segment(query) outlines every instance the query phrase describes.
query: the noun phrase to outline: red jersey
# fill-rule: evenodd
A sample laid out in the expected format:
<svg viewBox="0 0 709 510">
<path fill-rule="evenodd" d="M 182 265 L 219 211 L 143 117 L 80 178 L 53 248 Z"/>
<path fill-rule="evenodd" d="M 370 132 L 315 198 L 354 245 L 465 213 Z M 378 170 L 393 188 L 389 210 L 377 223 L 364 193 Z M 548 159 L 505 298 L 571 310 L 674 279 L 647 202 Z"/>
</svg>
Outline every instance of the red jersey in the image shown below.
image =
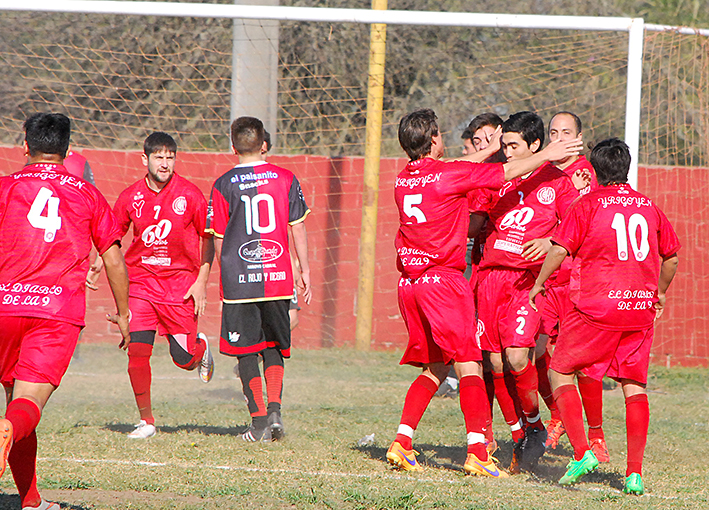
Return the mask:
<svg viewBox="0 0 709 510">
<path fill-rule="evenodd" d="M 499 163 L 488 164 L 459 161 L 446 162 L 429 158 L 409 162 L 396 179 L 395 198 L 399 213 L 400 225 L 395 241 L 397 253 L 397 266 L 405 278 L 416 278 L 429 268 L 436 266 L 448 267 L 464 271 L 466 267 L 465 258 L 467 234 L 469 219 L 467 193 L 477 188 L 499 189 L 504 183 L 504 166 Z"/>
<path fill-rule="evenodd" d="M 89 256 L 93 242 L 100 255 L 121 238 L 120 229 L 108 203 L 98 190 L 83 180 L 70 175 L 63 165 L 40 163 L 25 166 L 23 170 L 0 179 L 0 253 L 5 254 L 0 260 L 0 316 L 22 316 L 49 319 L 83 326 L 85 311 L 85 280 L 89 267 Z"/>
<path fill-rule="evenodd" d="M 653 306 L 656 301 L 661 258 L 673 255 L 680 249 L 680 243 L 671 225 L 665 216 L 650 199 L 632 189 L 628 184 L 602 187 L 582 197 L 572 208 L 553 238 L 553 242 L 563 247 L 574 257 L 570 285 L 570 298 L 585 320 L 596 327 L 611 330 L 642 330 L 652 325 L 655 315 Z"/>
<path fill-rule="evenodd" d="M 523 244 L 533 239 L 551 237 L 569 206 L 579 195 L 569 177 L 553 165 L 546 163 L 524 178 L 518 178 L 505 184 L 495 197 L 488 210 L 490 231 L 486 240 L 483 258 L 480 265 L 481 269 L 497 267 L 528 269 L 538 272 L 543 264 L 543 257 L 535 262 L 522 258 Z"/>
<path fill-rule="evenodd" d="M 171 304 L 184 303 L 183 297 L 198 276 L 201 261 L 200 238 L 210 236 L 205 231 L 206 225 L 207 203 L 199 188 L 175 172 L 167 184 L 159 193 L 150 188 L 144 177 L 126 189 L 118 196 L 114 209 L 124 236 L 133 224 L 133 240 L 126 252 L 125 257 L 130 279 L 130 295 L 158 303 Z"/>
<path fill-rule="evenodd" d="M 589 161 L 581 154 L 573 163 L 562 171 L 571 178 L 577 170 L 583 170 L 588 171 L 591 177 L 591 181 L 589 185 L 579 191 L 579 195 L 584 195 L 599 188 L 599 186 L 595 171 Z"/>
<path fill-rule="evenodd" d="M 211 194 L 208 230 L 218 237 L 223 237 L 221 257 L 221 280 L 224 303 L 241 303 L 293 298 L 293 278 L 288 239 L 288 226 L 302 222 L 309 212 L 298 180 L 290 171 L 266 162 L 258 162 L 238 165 L 215 181 Z"/>
</svg>

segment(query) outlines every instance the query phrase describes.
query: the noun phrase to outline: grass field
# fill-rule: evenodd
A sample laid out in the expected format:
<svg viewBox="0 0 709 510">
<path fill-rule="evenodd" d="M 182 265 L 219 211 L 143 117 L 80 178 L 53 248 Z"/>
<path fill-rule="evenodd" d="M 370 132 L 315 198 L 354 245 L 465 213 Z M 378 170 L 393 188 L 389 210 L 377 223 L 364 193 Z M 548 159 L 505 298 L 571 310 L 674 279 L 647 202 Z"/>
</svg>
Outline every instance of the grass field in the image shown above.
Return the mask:
<svg viewBox="0 0 709 510">
<path fill-rule="evenodd" d="M 535 475 L 519 475 L 505 481 L 465 477 L 461 469 L 465 457 L 463 420 L 456 400 L 434 399 L 420 425 L 414 442 L 427 468 L 421 473 L 406 475 L 388 468 L 383 458 L 396 430 L 405 392 L 419 370 L 398 366 L 398 353 L 361 353 L 348 350 L 299 351 L 287 362 L 283 413 L 287 436 L 283 442 L 270 444 L 245 444 L 236 436 L 250 423 L 240 386 L 232 372 L 232 360 L 218 355 L 214 380 L 207 385 L 172 365 L 165 344 L 157 345 L 153 359 L 153 401 L 159 434 L 146 441 L 128 440 L 125 435 L 138 420 L 126 370 L 126 354 L 109 345 L 82 345 L 59 390 L 49 402 L 39 428 L 38 482 L 43 495 L 69 509 L 341 509 L 484 509 L 709 508 L 709 376 L 706 370 L 653 368 L 650 384 L 651 421 L 644 476 L 647 494 L 637 498 L 621 494 L 626 459 L 623 399 L 619 389 L 605 392 L 605 429 L 612 460 L 574 488 L 564 489 L 556 484 L 570 457 L 570 447 L 565 437 L 557 450 L 543 458 Z M 19 501 L 9 472 L 0 481 L 0 509 L 19 509 Z M 502 448 L 497 455 L 503 465 L 509 464 L 511 448 L 509 431 L 496 410 L 495 431 Z M 374 445 L 358 446 L 357 440 L 375 433 Z"/>
</svg>

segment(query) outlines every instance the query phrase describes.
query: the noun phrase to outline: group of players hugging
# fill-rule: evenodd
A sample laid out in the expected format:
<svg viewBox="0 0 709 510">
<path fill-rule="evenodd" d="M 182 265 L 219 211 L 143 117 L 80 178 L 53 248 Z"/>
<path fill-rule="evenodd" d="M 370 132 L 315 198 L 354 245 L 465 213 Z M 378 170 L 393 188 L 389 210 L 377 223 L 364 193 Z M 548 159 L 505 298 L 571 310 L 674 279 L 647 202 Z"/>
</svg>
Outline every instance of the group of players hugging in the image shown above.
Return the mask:
<svg viewBox="0 0 709 510">
<path fill-rule="evenodd" d="M 118 326 L 122 337 L 120 347 L 128 352 L 128 373 L 141 419 L 127 437 L 141 441 L 157 434 L 151 403 L 151 358 L 156 332 L 167 338 L 173 363 L 184 370 L 197 370 L 204 383 L 212 378 L 214 364 L 207 337 L 197 331 L 198 317 L 205 312 L 207 281 L 215 254 L 221 268 L 222 322 L 219 352 L 238 359 L 238 370 L 251 417 L 251 426 L 239 437 L 249 442 L 280 440 L 284 434 L 281 406 L 285 357 L 290 357 L 290 307 L 298 292 L 307 304 L 312 298 L 304 221 L 309 212 L 299 182 L 292 172 L 266 162 L 271 140 L 259 118 L 240 117 L 231 124 L 231 143 L 240 163 L 214 181 L 209 204 L 198 187 L 176 172 L 177 144 L 169 134 L 155 131 L 144 140 L 141 158 L 147 174 L 122 192 L 112 209 L 98 189 L 83 178 L 84 165 L 76 172 L 68 157 L 72 122 L 63 114 L 38 112 L 24 122 L 26 165 L 19 171 L 0 178 L 0 379 L 7 393 L 6 416 L 0 420 L 0 477 L 9 463 L 23 510 L 59 510 L 60 505 L 44 500 L 38 492 L 36 472 L 37 428 L 44 407 L 66 372 L 85 323 L 85 288 L 96 289 L 100 272 L 104 269 L 118 310 L 107 318 Z M 134 236 L 124 256 L 119 244 L 130 228 Z M 259 362 L 263 360 L 267 402 L 264 398 Z M 98 255 L 92 264 L 89 259 L 93 245 Z M 292 264 L 300 269 L 294 280 Z"/>
<path fill-rule="evenodd" d="M 431 399 L 454 370 L 467 436 L 466 473 L 497 478 L 509 477 L 491 456 L 498 447 L 492 431 L 492 403 L 495 398 L 511 431 L 514 444 L 509 472 L 533 471 L 547 449 L 555 448 L 565 432 L 573 448 L 573 458 L 558 483 L 569 486 L 610 458 L 602 430 L 602 379 L 605 375 L 621 383 L 626 406 L 627 464 L 624 492 L 643 495 L 642 464 L 650 418 L 646 386 L 654 322 L 663 312 L 666 291 L 677 269 L 679 241 L 668 219 L 652 201 L 627 184 L 631 158 L 627 144 L 613 137 L 594 144 L 588 161 L 582 154 L 582 121 L 571 112 L 558 112 L 550 121 L 546 148 L 544 123 L 536 113 L 525 111 L 513 114 L 505 121 L 490 112 L 474 118 L 464 133 L 464 156 L 445 160 L 443 141 L 434 111 L 422 108 L 407 115 L 399 123 L 399 142 L 411 160 L 396 178 L 395 197 L 400 223 L 395 242 L 400 277 L 398 288 L 399 307 L 410 337 L 401 362 L 424 369 L 408 389 L 396 437 L 386 453 L 388 462 L 404 470 L 422 470 L 412 443 L 414 432 Z M 540 418 L 539 394 L 552 414 L 546 426 Z M 464 276 L 468 239 L 471 243 L 469 280 Z M 584 410 L 588 423 L 588 437 L 583 420 Z"/>
</svg>

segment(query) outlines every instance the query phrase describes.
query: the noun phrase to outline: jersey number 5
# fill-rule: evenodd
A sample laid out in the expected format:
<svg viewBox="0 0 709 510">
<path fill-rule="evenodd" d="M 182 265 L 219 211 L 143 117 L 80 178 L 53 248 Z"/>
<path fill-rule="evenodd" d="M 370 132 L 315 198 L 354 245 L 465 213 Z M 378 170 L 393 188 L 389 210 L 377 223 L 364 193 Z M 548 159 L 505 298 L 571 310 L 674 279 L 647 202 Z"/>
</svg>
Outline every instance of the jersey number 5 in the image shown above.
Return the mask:
<svg viewBox="0 0 709 510">
<path fill-rule="evenodd" d="M 27 215 L 27 218 L 31 226 L 37 229 L 44 230 L 44 242 L 51 242 L 54 240 L 56 233 L 61 227 L 61 219 L 58 214 L 58 209 L 60 201 L 59 197 L 54 197 L 52 191 L 44 187 L 42 187 L 37 194 L 33 202 Z M 47 212 L 46 216 L 42 216 L 46 206 Z"/>
<path fill-rule="evenodd" d="M 417 221 L 417 223 L 423 223 L 427 221 L 426 217 L 424 213 L 420 208 L 416 207 L 416 205 L 421 204 L 423 199 L 422 194 L 416 194 L 412 195 L 405 195 L 403 198 L 403 211 L 407 216 L 415 218 Z"/>
</svg>

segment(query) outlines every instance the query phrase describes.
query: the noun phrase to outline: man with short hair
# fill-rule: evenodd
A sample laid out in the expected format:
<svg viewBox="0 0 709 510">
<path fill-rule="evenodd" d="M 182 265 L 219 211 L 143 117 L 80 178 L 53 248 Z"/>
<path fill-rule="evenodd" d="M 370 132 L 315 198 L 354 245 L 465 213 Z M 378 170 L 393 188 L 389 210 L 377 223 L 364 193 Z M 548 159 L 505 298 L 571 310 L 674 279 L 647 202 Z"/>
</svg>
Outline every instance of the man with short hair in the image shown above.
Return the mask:
<svg viewBox="0 0 709 510">
<path fill-rule="evenodd" d="M 29 163 L 19 172 L 0 178 L 0 292 L 0 315 L 2 322 L 0 333 L 0 379 L 6 391 L 8 404 L 4 418 L 0 419 L 0 477 L 9 462 L 24 510 L 59 510 L 59 505 L 42 499 L 37 489 L 36 473 L 37 436 L 35 431 L 45 405 L 66 372 L 80 332 L 85 324 L 85 278 L 93 243 L 105 264 L 107 274 L 118 312 L 109 319 L 118 325 L 122 336 L 121 347 L 129 344 L 128 276 L 120 245 L 120 231 L 115 217 L 105 199 L 95 187 L 69 173 L 62 164 L 68 149 L 71 129 L 70 119 L 61 114 L 39 113 L 31 116 L 24 123 L 25 136 L 24 147 Z"/>
<path fill-rule="evenodd" d="M 156 434 L 155 420 L 151 403 L 151 368 L 150 364 L 156 333 L 165 336 L 169 343 L 170 354 L 175 365 L 184 370 L 198 370 L 201 381 L 207 382 L 211 379 L 214 365 L 206 336 L 197 332 L 198 316 L 203 315 L 206 305 L 206 288 L 214 252 L 212 236 L 206 232 L 207 203 L 200 189 L 175 171 L 177 144 L 169 134 L 155 131 L 144 140 L 142 161 L 147 171 L 146 176 L 125 189 L 118 197 L 114 209 L 124 237 L 132 225 L 133 241 L 125 253 L 130 277 L 131 342 L 128 348 L 128 373 L 141 420 L 127 436 L 132 439 L 146 439 Z M 90 281 L 96 277 L 94 272 L 87 277 Z"/>
<path fill-rule="evenodd" d="M 289 248 L 288 233 L 292 233 L 294 246 L 301 268 L 299 281 L 294 283 L 302 293 L 304 302 L 309 305 L 311 298 L 310 271 L 307 250 L 307 236 L 304 221 L 309 212 L 299 182 L 292 172 L 263 161 L 267 148 L 263 123 L 253 117 L 239 117 L 231 125 L 232 150 L 239 158 L 239 164 L 216 180 L 211 193 L 208 230 L 214 234 L 217 257 L 220 261 L 223 300 L 220 353 L 238 358 L 238 370 L 252 422 L 241 438 L 248 442 L 280 440 L 284 435 L 281 407 L 284 366 L 284 358 L 290 357 L 290 324 L 288 311 L 294 285 Z M 266 383 L 267 403 L 263 400 L 263 387 L 258 362 L 262 358 Z"/>
<path fill-rule="evenodd" d="M 462 134 L 463 146 L 462 154 L 466 156 L 485 149 L 491 144 L 496 129 L 502 125 L 502 119 L 496 114 L 491 112 L 487 112 L 478 115 L 472 120 Z"/>
<path fill-rule="evenodd" d="M 453 363 L 460 381 L 460 404 L 466 424 L 468 453 L 464 467 L 466 473 L 499 478 L 508 476 L 498 469 L 486 449 L 485 427 L 489 420 L 489 406 L 482 377 L 481 352 L 475 337 L 475 306 L 471 290 L 463 275 L 468 224 L 468 205 L 466 195 L 472 190 L 480 188 L 499 189 L 505 182 L 529 172 L 550 159 L 556 159 L 578 152 L 578 143 L 556 143 L 528 158 L 515 160 L 508 163 L 480 164 L 471 163 L 476 156 L 485 159 L 488 155 L 484 151 L 465 157 L 468 161 L 440 161 L 444 148 L 435 113 L 427 108 L 407 114 L 399 123 L 399 142 L 411 160 L 396 179 L 395 199 L 399 212 L 400 225 L 395 241 L 397 252 L 397 267 L 401 273 L 398 289 L 399 306 L 409 334 L 408 345 L 400 363 L 421 367 L 424 371 L 411 385 L 407 394 L 397 435 L 386 454 L 388 462 L 404 470 L 420 470 L 412 444 L 413 434 L 431 399 Z M 497 147 L 489 147 L 491 153 Z"/>
<path fill-rule="evenodd" d="M 600 188 L 580 198 L 572 207 L 552 239 L 553 245 L 529 294 L 529 306 L 536 309 L 535 296 L 544 291 L 544 283 L 570 254 L 573 258 L 570 297 L 574 307 L 564 319 L 550 367 L 551 383 L 575 456 L 559 484 L 572 485 L 599 464 L 587 441 L 583 422 L 581 400 L 574 384 L 574 374 L 581 372 L 599 382 L 605 374 L 621 383 L 626 404 L 627 464 L 624 491 L 629 494 L 643 495 L 642 464 L 649 422 L 649 407 L 646 386 L 654 323 L 663 313 L 668 288 L 676 272 L 680 243 L 670 223 L 660 209 L 648 198 L 632 189 L 627 182 L 631 159 L 628 147 L 622 140 L 611 138 L 598 143 L 591 152 L 590 160 L 597 174 Z"/>
<path fill-rule="evenodd" d="M 540 313 L 529 309 L 526 297 L 542 264 L 544 255 L 550 246 L 550 238 L 568 207 L 579 196 L 570 179 L 561 171 L 546 161 L 529 174 L 508 183 L 494 196 L 488 210 L 491 231 L 487 239 L 478 275 L 478 304 L 481 348 L 488 353 L 493 372 L 495 394 L 506 421 L 511 429 L 515 443 L 511 470 L 518 473 L 520 469 L 532 471 L 543 454 L 547 435 L 539 414 L 537 375 L 533 357 L 540 320 Z M 522 161 L 535 156 L 542 147 L 545 135 L 543 121 L 536 113 L 526 111 L 516 113 L 503 123 L 502 145 L 509 162 Z M 518 415 L 506 384 L 503 369 L 505 362 L 509 365 L 523 417 Z"/>
</svg>

